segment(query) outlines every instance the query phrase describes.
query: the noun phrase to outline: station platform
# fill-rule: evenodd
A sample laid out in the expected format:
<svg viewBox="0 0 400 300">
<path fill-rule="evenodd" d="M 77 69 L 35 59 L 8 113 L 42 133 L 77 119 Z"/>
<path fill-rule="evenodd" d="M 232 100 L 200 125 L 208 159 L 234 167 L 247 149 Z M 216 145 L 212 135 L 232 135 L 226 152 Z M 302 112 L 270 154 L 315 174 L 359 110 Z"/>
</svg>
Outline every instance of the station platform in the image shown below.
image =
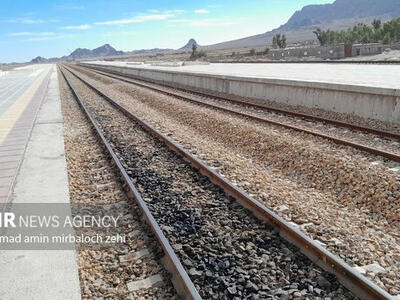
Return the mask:
<svg viewBox="0 0 400 300">
<path fill-rule="evenodd" d="M 112 65 L 153 70 L 165 70 L 177 72 L 186 72 L 207 75 L 234 76 L 241 77 L 275 79 L 336 84 L 350 85 L 392 89 L 400 91 L 400 85 L 397 78 L 400 78 L 400 68 L 396 65 L 377 65 L 347 64 L 333 64 L 313 63 L 314 64 L 287 63 L 213 63 L 205 65 L 186 65 L 176 67 L 170 66 L 153 66 L 150 64 L 135 65 L 124 62 L 95 61 L 90 63 L 102 65 Z"/>
<path fill-rule="evenodd" d="M 0 78 L 0 203 L 5 203 L 10 201 L 12 191 L 18 170 L 22 162 L 23 157 L 33 125 L 35 119 L 41 103 L 46 92 L 51 66 L 46 66 L 23 68 L 8 72 Z"/>
<path fill-rule="evenodd" d="M 15 204 L 42 203 L 70 203 L 67 168 L 65 156 L 63 122 L 59 92 L 57 71 L 55 65 L 33 65 L 12 70 L 0 77 L 0 154 L 0 205 L 11 207 Z M 0 250 L 0 299 L 81 299 L 78 271 L 77 255 L 75 250 Z"/>
</svg>

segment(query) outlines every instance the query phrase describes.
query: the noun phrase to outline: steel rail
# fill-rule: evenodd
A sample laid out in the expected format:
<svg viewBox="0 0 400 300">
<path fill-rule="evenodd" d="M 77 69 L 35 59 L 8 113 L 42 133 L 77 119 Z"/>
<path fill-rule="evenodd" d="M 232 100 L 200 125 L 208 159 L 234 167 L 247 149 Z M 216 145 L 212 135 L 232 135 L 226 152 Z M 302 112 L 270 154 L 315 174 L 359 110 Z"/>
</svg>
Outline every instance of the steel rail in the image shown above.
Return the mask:
<svg viewBox="0 0 400 300">
<path fill-rule="evenodd" d="M 185 92 L 192 93 L 202 97 L 208 97 L 218 99 L 223 101 L 230 102 L 242 105 L 274 112 L 290 116 L 299 117 L 307 120 L 323 122 L 323 123 L 335 125 L 336 126 L 373 134 L 388 138 L 400 140 L 400 135 L 392 132 L 366 127 L 361 126 L 336 120 L 332 119 L 315 116 L 308 114 L 277 108 L 272 107 L 267 105 L 252 103 L 246 101 L 235 99 L 213 94 L 213 93 L 202 92 L 189 88 L 184 88 L 173 85 L 170 85 L 163 83 L 154 82 L 150 80 L 146 80 L 141 78 L 137 78 L 129 74 L 124 74 L 122 75 L 115 72 L 109 70 L 105 71 L 96 70 L 94 66 L 84 66 L 84 67 L 92 69 L 96 72 L 113 78 L 115 77 L 109 74 L 111 73 L 118 76 L 123 76 L 128 77 L 133 79 L 174 89 L 179 90 Z M 120 78 L 116 78 L 116 79 L 124 80 Z"/>
<path fill-rule="evenodd" d="M 394 299 L 389 294 L 348 265 L 347 263 L 324 248 L 297 228 L 291 225 L 271 210 L 260 203 L 244 191 L 219 174 L 199 159 L 185 150 L 171 139 L 115 101 L 88 82 L 72 71 L 68 69 L 71 74 L 72 74 L 96 93 L 118 109 L 130 119 L 137 123 L 147 132 L 163 143 L 189 163 L 201 173 L 206 176 L 213 182 L 238 201 L 242 205 L 248 209 L 257 217 L 273 226 L 279 233 L 281 237 L 299 248 L 301 252 L 307 256 L 310 260 L 328 272 L 334 274 L 341 283 L 358 297 L 361 299 L 376 300 L 381 299 Z"/>
<path fill-rule="evenodd" d="M 374 61 L 346 61 L 342 60 L 334 61 L 323 60 L 307 61 L 293 61 L 287 60 L 283 61 L 279 60 L 275 61 L 268 60 L 252 61 L 239 61 L 235 60 L 229 61 L 225 61 L 211 60 L 208 62 L 213 63 L 242 63 L 259 64 L 263 63 L 264 64 L 356 64 L 379 65 L 396 65 L 400 64 L 400 60 L 390 60 L 386 61 L 382 60 Z"/>
<path fill-rule="evenodd" d="M 82 99 L 75 89 L 66 77 L 61 67 L 60 69 L 61 73 L 67 84 L 71 90 L 76 100 L 98 135 L 120 173 L 121 177 L 126 188 L 129 196 L 133 197 L 138 204 L 146 220 L 157 239 L 163 250 L 165 255 L 163 259 L 163 263 L 166 268 L 172 275 L 172 282 L 179 295 L 184 299 L 194 299 L 199 300 L 201 298 L 193 283 L 186 272 L 170 244 L 147 206 L 140 193 L 134 185 L 129 176 L 116 155 L 94 118 L 84 104 Z"/>
<path fill-rule="evenodd" d="M 305 133 L 326 139 L 340 145 L 349 146 L 356 149 L 376 155 L 381 156 L 394 161 L 400 162 L 400 155 L 368 146 L 358 143 L 354 142 L 344 139 L 337 138 L 326 134 L 320 133 L 293 125 L 283 123 L 252 115 L 247 113 L 241 112 L 228 108 L 208 103 L 171 92 L 152 86 L 145 84 L 132 81 L 127 79 L 115 77 L 115 76 L 102 74 L 105 76 L 108 76 L 115 79 L 132 84 L 152 90 L 169 96 L 200 105 L 224 111 L 238 116 L 248 118 L 260 122 L 274 125 L 297 131 Z"/>
</svg>

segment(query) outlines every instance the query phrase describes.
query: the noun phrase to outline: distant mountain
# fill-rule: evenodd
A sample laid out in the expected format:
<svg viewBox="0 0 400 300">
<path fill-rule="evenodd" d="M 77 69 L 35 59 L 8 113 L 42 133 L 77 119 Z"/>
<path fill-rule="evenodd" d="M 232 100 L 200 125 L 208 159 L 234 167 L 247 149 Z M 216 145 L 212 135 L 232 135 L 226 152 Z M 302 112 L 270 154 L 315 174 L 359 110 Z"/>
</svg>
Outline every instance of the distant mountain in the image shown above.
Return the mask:
<svg viewBox="0 0 400 300">
<path fill-rule="evenodd" d="M 90 57 L 92 57 L 92 51 L 88 49 L 84 48 L 78 48 L 72 52 L 72 53 L 68 56 L 74 59 Z"/>
<path fill-rule="evenodd" d="M 199 45 L 196 41 L 195 39 L 191 38 L 187 43 L 186 45 L 176 50 L 177 51 L 191 51 L 194 44 L 195 45 L 198 47 L 199 47 Z"/>
<path fill-rule="evenodd" d="M 40 56 L 37 56 L 37 57 L 31 60 L 30 63 L 42 63 L 47 61 L 47 59 Z"/>
<path fill-rule="evenodd" d="M 173 51 L 173 49 L 165 48 L 155 48 L 151 49 L 146 49 L 134 50 L 129 52 L 125 52 L 124 54 L 137 55 L 153 55 L 165 53 Z"/>
<path fill-rule="evenodd" d="M 114 48 L 108 44 L 106 44 L 102 46 L 91 50 L 84 48 L 79 48 L 72 52 L 69 56 L 69 58 L 76 59 L 89 58 L 100 57 L 115 56 L 122 55 L 125 53 L 122 51 L 118 51 Z"/>
<path fill-rule="evenodd" d="M 114 48 L 108 44 L 99 47 L 92 50 L 84 48 L 78 48 L 69 55 L 58 58 L 51 58 L 47 59 L 40 56 L 35 58 L 30 61 L 32 63 L 40 63 L 53 62 L 64 61 L 84 59 L 91 58 L 114 56 L 124 55 L 125 53 L 122 51 L 118 51 Z"/>
<path fill-rule="evenodd" d="M 336 0 L 334 3 L 322 5 L 312 5 L 306 6 L 301 10 L 295 12 L 293 16 L 289 19 L 287 23 L 278 28 L 280 30 L 291 30 L 309 26 L 337 22 L 340 20 L 357 19 L 362 19 L 374 17 L 393 18 L 400 16 L 400 0 Z"/>
<path fill-rule="evenodd" d="M 257 35 L 207 46 L 203 47 L 206 50 L 227 49 L 234 48 L 264 46 L 271 44 L 272 38 L 276 33 L 285 33 L 289 42 L 295 42 L 315 39 L 313 31 L 316 27 L 320 27 L 321 29 L 344 30 L 353 26 L 359 23 L 369 23 L 376 18 L 386 21 L 400 16 L 400 0 L 337 0 L 331 4 L 315 5 L 304 6 L 301 10 L 295 12 L 289 20 L 283 25 L 278 28 L 268 32 Z"/>
</svg>

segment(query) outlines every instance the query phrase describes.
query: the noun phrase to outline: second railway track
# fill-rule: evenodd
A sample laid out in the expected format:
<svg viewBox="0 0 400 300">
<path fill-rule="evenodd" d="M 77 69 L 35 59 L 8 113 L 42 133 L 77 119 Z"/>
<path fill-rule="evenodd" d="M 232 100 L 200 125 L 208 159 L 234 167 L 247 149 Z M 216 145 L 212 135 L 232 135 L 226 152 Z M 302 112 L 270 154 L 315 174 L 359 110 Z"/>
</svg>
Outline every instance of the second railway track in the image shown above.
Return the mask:
<svg viewBox="0 0 400 300">
<path fill-rule="evenodd" d="M 309 134 L 331 141 L 338 144 L 347 146 L 395 161 L 400 163 L 400 150 L 399 146 L 400 135 L 394 132 L 382 131 L 341 122 L 335 120 L 325 119 L 304 114 L 274 109 L 241 101 L 218 97 L 213 95 L 208 95 L 196 92 L 168 87 L 136 79 L 128 78 L 91 69 L 95 73 L 124 82 L 146 88 L 170 96 L 199 105 L 205 106 L 264 123 L 266 123 Z M 310 124 L 302 125 L 298 125 L 296 119 L 292 120 L 271 118 L 267 118 L 261 114 L 238 110 L 237 108 L 209 102 L 204 99 L 213 98 L 223 101 L 230 101 L 242 107 L 247 106 L 257 110 L 272 110 L 273 113 L 277 113 L 317 123 L 311 126 Z M 338 134 L 332 134 L 331 130 L 336 128 L 326 126 L 330 124 L 336 127 Z M 319 124 L 324 126 L 324 130 L 314 127 Z M 353 132 L 350 136 L 348 131 L 342 129 L 348 129 Z M 379 147 L 375 146 L 377 143 Z"/>
<path fill-rule="evenodd" d="M 197 90 L 175 86 L 170 86 L 166 84 L 157 83 L 147 80 L 130 77 L 130 75 L 126 75 L 125 77 L 111 71 L 105 72 L 91 67 L 92 70 L 99 74 L 100 74 L 129 83 L 135 83 L 142 84 L 146 83 L 151 85 L 146 87 L 162 87 L 169 90 L 183 92 L 189 94 L 207 98 L 212 98 L 227 102 L 230 102 L 238 105 L 247 106 L 256 109 L 273 112 L 279 114 L 301 118 L 306 120 L 324 122 L 322 123 L 330 124 L 335 126 L 377 135 L 383 137 L 400 140 L 400 134 L 385 130 L 381 130 L 345 122 L 333 119 L 325 118 L 313 115 L 286 109 L 273 107 L 263 104 L 259 104 L 245 100 L 240 100 L 232 97 L 224 96 L 203 92 Z M 163 92 L 167 90 L 159 89 Z M 136 81 L 128 80 L 130 79 L 134 79 Z"/>
<path fill-rule="evenodd" d="M 179 271 L 178 281 L 189 284 L 193 282 L 200 295 L 208 299 L 213 298 L 241 299 L 251 297 L 278 299 L 283 295 L 298 297 L 305 296 L 313 300 L 323 296 L 338 299 L 348 299 L 352 297 L 332 275 L 314 265 L 300 251 L 304 253 L 323 268 L 336 275 L 340 281 L 359 297 L 365 299 L 390 299 L 389 295 L 357 273 L 352 268 L 298 231 L 213 171 L 149 125 L 131 114 L 85 81 L 68 73 L 67 78 L 80 104 L 88 114 L 105 142 L 109 141 L 108 148 L 131 189 L 136 185 L 138 189 L 133 191 L 137 199 L 142 199 L 138 192 L 143 196 L 142 208 L 160 224 L 161 236 L 165 235 L 181 260 L 186 272 L 177 267 L 172 271 Z M 237 200 L 249 208 L 257 215 L 274 226 L 272 227 L 260 221 L 240 205 Z M 192 168 L 200 169 L 209 179 Z M 226 196 L 223 190 L 234 197 Z M 181 156 L 192 165 L 185 163 Z M 192 280 L 188 281 L 187 272 Z M 217 184 L 211 183 L 209 178 Z M 167 146 L 176 152 L 170 151 Z"/>
</svg>

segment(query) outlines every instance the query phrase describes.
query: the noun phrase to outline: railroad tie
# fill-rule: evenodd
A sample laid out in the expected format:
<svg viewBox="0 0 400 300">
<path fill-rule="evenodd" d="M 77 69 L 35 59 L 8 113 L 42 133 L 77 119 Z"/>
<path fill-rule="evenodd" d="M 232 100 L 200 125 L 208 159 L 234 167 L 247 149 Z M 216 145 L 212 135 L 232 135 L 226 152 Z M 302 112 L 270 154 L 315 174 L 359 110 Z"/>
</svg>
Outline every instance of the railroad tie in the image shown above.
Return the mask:
<svg viewBox="0 0 400 300">
<path fill-rule="evenodd" d="M 119 259 L 121 263 L 134 261 L 147 257 L 150 253 L 148 249 L 143 249 L 141 250 L 136 252 L 132 252 L 125 255 L 119 257 Z"/>
<path fill-rule="evenodd" d="M 158 287 L 162 285 L 164 280 L 162 276 L 163 275 L 157 274 L 141 280 L 129 282 L 127 283 L 127 287 L 130 292 L 138 291 L 138 290 L 151 288 L 152 287 Z"/>
</svg>

